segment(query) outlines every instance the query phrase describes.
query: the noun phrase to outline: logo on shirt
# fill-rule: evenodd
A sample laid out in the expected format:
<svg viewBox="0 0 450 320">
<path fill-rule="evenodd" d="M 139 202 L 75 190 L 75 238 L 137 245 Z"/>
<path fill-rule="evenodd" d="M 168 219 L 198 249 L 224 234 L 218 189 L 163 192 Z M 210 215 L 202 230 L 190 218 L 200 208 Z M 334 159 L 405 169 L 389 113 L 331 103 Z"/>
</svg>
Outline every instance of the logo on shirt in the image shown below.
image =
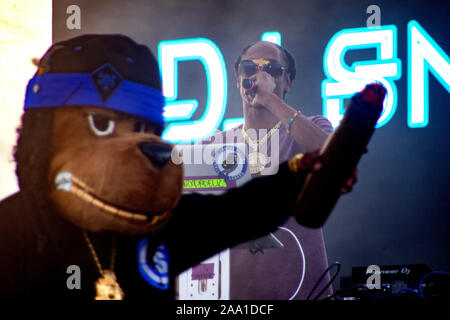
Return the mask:
<svg viewBox="0 0 450 320">
<path fill-rule="evenodd" d="M 236 180 L 240 178 L 245 174 L 247 167 L 247 161 L 243 152 L 235 146 L 226 145 L 214 151 L 214 158 L 213 165 L 215 170 L 219 175 L 221 177 L 227 180 Z"/>
</svg>

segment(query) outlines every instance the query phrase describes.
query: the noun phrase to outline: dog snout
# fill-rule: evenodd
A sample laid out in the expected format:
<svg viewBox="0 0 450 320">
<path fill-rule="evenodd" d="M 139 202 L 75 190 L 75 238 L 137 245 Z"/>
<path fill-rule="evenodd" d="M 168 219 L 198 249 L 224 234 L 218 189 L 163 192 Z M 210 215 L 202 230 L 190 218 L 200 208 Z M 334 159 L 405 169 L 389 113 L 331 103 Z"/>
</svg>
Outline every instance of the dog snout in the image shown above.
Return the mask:
<svg viewBox="0 0 450 320">
<path fill-rule="evenodd" d="M 162 168 L 167 162 L 171 157 L 172 147 L 164 144 L 151 142 L 145 142 L 139 144 L 139 148 L 144 155 L 151 161 L 154 166 L 158 168 Z"/>
</svg>

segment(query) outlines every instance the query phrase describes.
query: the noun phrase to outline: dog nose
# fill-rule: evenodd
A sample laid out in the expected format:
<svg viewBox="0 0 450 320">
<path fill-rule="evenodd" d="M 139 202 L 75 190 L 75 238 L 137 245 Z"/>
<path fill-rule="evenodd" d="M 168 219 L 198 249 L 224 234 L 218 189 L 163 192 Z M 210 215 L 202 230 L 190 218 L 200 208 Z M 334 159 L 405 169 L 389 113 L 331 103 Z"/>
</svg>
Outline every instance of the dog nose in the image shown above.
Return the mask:
<svg viewBox="0 0 450 320">
<path fill-rule="evenodd" d="M 158 168 L 162 168 L 167 162 L 171 157 L 172 148 L 169 146 L 164 144 L 148 142 L 145 142 L 138 145 L 142 153 L 152 162 L 154 166 Z"/>
</svg>

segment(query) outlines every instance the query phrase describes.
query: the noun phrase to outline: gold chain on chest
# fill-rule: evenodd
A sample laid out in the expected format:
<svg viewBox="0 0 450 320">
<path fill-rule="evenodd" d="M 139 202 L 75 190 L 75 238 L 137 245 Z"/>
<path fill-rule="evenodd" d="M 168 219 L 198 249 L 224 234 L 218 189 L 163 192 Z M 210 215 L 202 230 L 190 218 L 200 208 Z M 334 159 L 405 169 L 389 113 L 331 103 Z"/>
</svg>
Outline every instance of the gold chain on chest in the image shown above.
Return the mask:
<svg viewBox="0 0 450 320">
<path fill-rule="evenodd" d="M 95 300 L 124 300 L 124 293 L 117 281 L 116 276 L 114 272 L 114 268 L 116 256 L 116 238 L 114 235 L 112 242 L 112 250 L 110 264 L 110 269 L 103 270 L 100 262 L 92 243 L 86 233 L 87 232 L 82 231 L 84 237 L 90 250 L 92 256 L 99 272 L 101 276 L 95 283 L 96 291 L 96 295 Z"/>
</svg>

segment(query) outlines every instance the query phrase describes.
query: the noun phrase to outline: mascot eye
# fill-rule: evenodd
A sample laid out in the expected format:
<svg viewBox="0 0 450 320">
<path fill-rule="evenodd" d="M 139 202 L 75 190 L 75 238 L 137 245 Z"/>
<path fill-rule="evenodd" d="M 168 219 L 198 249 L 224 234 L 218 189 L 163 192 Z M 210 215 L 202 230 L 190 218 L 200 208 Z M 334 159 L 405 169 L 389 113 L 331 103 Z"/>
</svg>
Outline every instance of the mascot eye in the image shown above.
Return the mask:
<svg viewBox="0 0 450 320">
<path fill-rule="evenodd" d="M 91 130 L 98 136 L 104 136 L 112 134 L 114 130 L 115 126 L 115 121 L 112 120 L 108 118 L 102 116 L 91 114 L 88 115 L 88 120 Z"/>
<path fill-rule="evenodd" d="M 146 129 L 147 129 L 145 123 L 143 122 L 135 122 L 134 125 L 133 131 L 139 133 L 145 133 Z"/>
</svg>

